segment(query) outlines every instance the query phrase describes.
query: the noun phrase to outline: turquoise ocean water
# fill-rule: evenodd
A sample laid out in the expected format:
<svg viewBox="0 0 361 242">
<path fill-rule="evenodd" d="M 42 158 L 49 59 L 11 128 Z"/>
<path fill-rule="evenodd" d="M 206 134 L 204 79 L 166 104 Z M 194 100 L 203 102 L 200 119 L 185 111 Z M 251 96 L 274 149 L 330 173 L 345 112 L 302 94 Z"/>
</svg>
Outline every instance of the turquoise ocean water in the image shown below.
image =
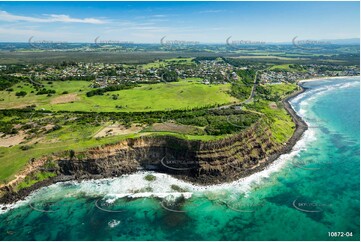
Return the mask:
<svg viewBox="0 0 361 242">
<path fill-rule="evenodd" d="M 283 155 L 266 170 L 230 184 L 206 187 L 196 186 L 177 180 L 167 175 L 152 173 L 157 178 L 153 181 L 148 181 L 143 178 L 151 172 L 141 172 L 119 178 L 93 181 L 59 183 L 39 190 L 30 195 L 26 200 L 17 203 L 0 212 L 0 240 L 359 240 L 360 203 L 359 199 L 360 159 L 360 78 L 341 78 L 310 82 L 303 85 L 310 88 L 291 102 L 296 111 L 306 120 L 310 127 L 296 145 L 291 153 Z M 344 232 L 343 237 L 331 237 L 328 232 Z"/>
</svg>

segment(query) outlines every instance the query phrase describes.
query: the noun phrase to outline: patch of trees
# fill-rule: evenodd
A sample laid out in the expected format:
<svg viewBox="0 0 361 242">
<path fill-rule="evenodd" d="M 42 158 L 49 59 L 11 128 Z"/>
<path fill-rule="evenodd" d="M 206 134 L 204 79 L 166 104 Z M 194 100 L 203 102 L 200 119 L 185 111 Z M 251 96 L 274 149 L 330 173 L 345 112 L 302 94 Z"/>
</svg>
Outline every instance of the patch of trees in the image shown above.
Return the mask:
<svg viewBox="0 0 361 242">
<path fill-rule="evenodd" d="M 252 63 L 250 61 L 246 59 L 242 59 L 228 58 L 222 58 L 223 60 L 224 61 L 229 64 L 233 66 L 238 67 L 246 66 Z"/>
<path fill-rule="evenodd" d="M 1 71 L 3 72 L 2 73 L 6 74 L 10 74 L 22 72 L 27 69 L 27 66 L 22 64 L 14 64 L 10 65 L 7 65 L 6 69 Z"/>
<path fill-rule="evenodd" d="M 32 146 L 28 145 L 22 145 L 24 146 L 20 146 L 20 149 L 24 151 L 34 148 Z"/>
<path fill-rule="evenodd" d="M 205 132 L 209 135 L 218 135 L 229 134 L 233 133 L 238 132 L 248 127 L 252 124 L 258 120 L 259 116 L 255 114 L 242 111 L 238 110 L 227 109 L 223 110 L 204 111 L 203 113 L 195 112 L 191 113 L 187 117 L 183 117 L 175 120 L 179 123 L 187 125 L 198 126 L 205 127 Z"/>
<path fill-rule="evenodd" d="M 247 98 L 250 96 L 253 84 L 254 84 L 254 80 L 256 73 L 256 71 L 252 69 L 247 69 L 245 70 L 241 70 L 237 71 L 238 76 L 240 76 L 242 80 L 232 83 L 230 94 L 235 97 L 242 100 Z"/>
<path fill-rule="evenodd" d="M 54 75 L 56 76 L 48 76 L 43 78 L 44 81 L 91 81 L 95 79 L 95 77 L 94 75 L 78 76 L 71 76 L 61 77 Z"/>
<path fill-rule="evenodd" d="M 256 72 L 254 69 L 244 69 L 246 70 L 241 70 L 237 71 L 238 76 L 240 76 L 243 83 L 248 84 L 253 84 L 254 80 L 254 79 Z"/>
<path fill-rule="evenodd" d="M 301 65 L 297 64 L 290 64 L 289 67 L 298 71 L 303 71 L 304 69 Z"/>
<path fill-rule="evenodd" d="M 37 95 L 42 95 L 46 94 L 51 95 L 56 93 L 56 92 L 55 90 L 43 88 L 44 89 L 39 90 L 36 94 Z"/>
<path fill-rule="evenodd" d="M 262 99 L 275 102 L 281 101 L 283 97 L 284 97 L 292 93 L 295 90 L 289 90 L 281 92 L 273 92 L 272 94 L 270 87 L 259 85 L 256 88 L 256 99 Z"/>
<path fill-rule="evenodd" d="M 14 128 L 12 124 L 8 122 L 0 122 L 0 132 L 6 134 L 4 135 L 11 134 L 17 134 L 18 132 L 18 130 Z"/>
<path fill-rule="evenodd" d="M 112 91 L 117 91 L 122 90 L 131 89 L 139 85 L 135 84 L 136 83 L 122 83 L 124 84 L 112 85 L 114 86 L 109 86 L 102 88 L 95 89 L 90 91 L 86 93 L 87 97 L 91 97 L 97 95 L 104 95 L 104 93 Z"/>
<path fill-rule="evenodd" d="M 19 97 L 23 97 L 27 95 L 27 92 L 25 91 L 19 91 L 18 93 L 17 91 L 15 95 Z"/>
<path fill-rule="evenodd" d="M 162 79 L 162 81 L 167 82 L 177 82 L 178 80 L 178 75 L 176 71 L 170 70 L 161 70 L 160 73 L 160 75 Z"/>
<path fill-rule="evenodd" d="M 4 75 L 0 74 L 0 88 L 1 92 L 3 90 L 12 91 L 13 89 L 10 90 L 11 87 L 15 84 L 19 82 L 27 80 L 27 78 L 23 77 L 19 77 L 7 75 Z"/>
</svg>

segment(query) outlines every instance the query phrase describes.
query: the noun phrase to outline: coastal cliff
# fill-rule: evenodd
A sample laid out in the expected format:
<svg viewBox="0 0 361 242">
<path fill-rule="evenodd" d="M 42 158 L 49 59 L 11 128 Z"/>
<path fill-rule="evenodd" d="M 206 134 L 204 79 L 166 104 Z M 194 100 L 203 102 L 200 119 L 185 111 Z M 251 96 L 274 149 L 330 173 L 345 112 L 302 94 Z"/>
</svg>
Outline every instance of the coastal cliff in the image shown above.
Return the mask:
<svg viewBox="0 0 361 242">
<path fill-rule="evenodd" d="M 292 118 L 296 126 L 293 136 L 285 143 L 281 144 L 273 140 L 269 120 L 262 118 L 242 132 L 224 139 L 215 141 L 202 141 L 181 139 L 173 136 L 146 136 L 133 139 L 127 139 L 114 144 L 104 145 L 81 152 L 68 151 L 57 154 L 42 160 L 32 173 L 45 170 L 53 172 L 56 176 L 39 182 L 27 188 L 16 191 L 17 182 L 0 188 L 3 194 L 0 199 L 0 203 L 8 203 L 23 198 L 32 191 L 44 186 L 61 181 L 74 180 L 95 179 L 120 176 L 120 175 L 133 173 L 140 170 L 151 170 L 166 173 L 187 181 L 198 184 L 206 185 L 230 182 L 257 172 L 263 169 L 282 154 L 289 152 L 307 128 L 306 124 L 294 111 L 287 100 L 299 94 L 303 88 L 283 101 L 284 107 Z M 49 161 L 53 164 L 49 169 Z"/>
<path fill-rule="evenodd" d="M 250 174 L 257 170 L 265 164 L 269 156 L 279 152 L 282 146 L 271 140 L 271 132 L 264 122 L 261 121 L 256 123 L 246 131 L 232 137 L 218 141 L 205 142 L 185 140 L 170 136 L 143 137 L 136 139 L 129 139 L 117 144 L 103 146 L 98 148 L 90 149 L 84 152 L 75 154 L 72 158 L 62 159 L 58 159 L 58 172 L 63 175 L 70 176 L 74 176 L 79 179 L 87 179 L 97 177 L 111 177 L 129 173 L 139 170 L 152 170 L 171 174 L 182 179 L 201 184 L 212 184 L 231 181 L 243 176 Z"/>
</svg>

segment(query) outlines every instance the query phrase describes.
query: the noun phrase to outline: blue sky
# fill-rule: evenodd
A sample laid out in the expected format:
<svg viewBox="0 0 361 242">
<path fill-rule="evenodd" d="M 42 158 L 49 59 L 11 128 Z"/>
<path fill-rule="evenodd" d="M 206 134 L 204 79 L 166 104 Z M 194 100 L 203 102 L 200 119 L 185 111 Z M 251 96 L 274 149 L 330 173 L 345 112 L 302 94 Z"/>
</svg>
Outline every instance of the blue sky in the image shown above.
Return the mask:
<svg viewBox="0 0 361 242">
<path fill-rule="evenodd" d="M 93 42 L 99 35 L 101 40 L 122 41 L 129 41 L 137 43 L 158 43 L 164 35 L 169 40 L 197 41 L 205 43 L 224 43 L 229 36 L 234 40 L 246 40 L 270 42 L 290 42 L 295 35 L 300 39 L 334 39 L 359 38 L 360 18 L 359 2 L 0 2 L 0 42 L 9 41 L 27 42 L 30 37 L 34 36 L 34 40 L 41 40 L 75 42 Z"/>
</svg>

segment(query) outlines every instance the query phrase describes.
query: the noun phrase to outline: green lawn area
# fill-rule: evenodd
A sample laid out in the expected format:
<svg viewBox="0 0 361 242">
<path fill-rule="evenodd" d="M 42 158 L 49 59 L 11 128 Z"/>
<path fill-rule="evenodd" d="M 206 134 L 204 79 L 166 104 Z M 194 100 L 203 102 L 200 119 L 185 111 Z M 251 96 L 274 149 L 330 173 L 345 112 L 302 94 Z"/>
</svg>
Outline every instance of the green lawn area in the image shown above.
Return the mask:
<svg viewBox="0 0 361 242">
<path fill-rule="evenodd" d="M 159 60 L 142 65 L 140 66 L 144 69 L 157 68 L 168 66 L 170 64 L 191 64 L 194 58 L 169 58 L 171 59 L 167 59 L 159 61 Z"/>
<path fill-rule="evenodd" d="M 289 61 L 293 61 L 296 59 L 294 58 L 286 57 L 271 55 L 251 55 L 247 56 L 242 56 L 232 57 L 230 58 L 239 59 L 275 59 Z M 305 59 L 307 58 L 303 58 L 301 59 Z M 238 52 L 237 50 L 236 52 Z"/>
<path fill-rule="evenodd" d="M 211 105 L 232 103 L 238 100 L 227 93 L 230 88 L 230 84 L 214 85 L 206 85 L 198 83 L 193 80 L 184 80 L 174 83 L 146 84 L 132 89 L 109 92 L 102 96 L 86 97 L 85 93 L 79 95 L 80 100 L 72 103 L 54 104 L 41 102 L 37 109 L 43 108 L 47 110 L 58 111 L 79 111 L 102 112 L 126 112 L 155 111 L 170 110 L 200 107 Z M 112 95 L 119 95 L 117 100 L 113 100 Z M 116 108 L 117 105 L 123 108 Z"/>
<path fill-rule="evenodd" d="M 124 112 L 147 111 L 155 111 L 181 109 L 207 106 L 210 105 L 225 104 L 237 101 L 237 99 L 229 95 L 230 84 L 214 85 L 206 85 L 199 83 L 197 78 L 190 78 L 174 83 L 144 84 L 133 89 L 108 92 L 100 96 L 87 97 L 86 92 L 93 89 L 89 87 L 90 82 L 82 81 L 67 81 L 63 82 L 59 81 L 50 84 L 43 82 L 46 89 L 52 89 L 57 92 L 50 97 L 46 95 L 37 95 L 35 90 L 29 83 L 19 83 L 13 87 L 14 92 L 0 91 L 0 95 L 4 100 L 0 102 L 0 109 L 19 108 L 35 104 L 37 109 L 42 109 L 54 111 L 74 111 L 97 112 Z M 64 103 L 56 103 L 59 98 L 66 97 L 65 91 L 73 95 L 74 100 Z M 26 97 L 18 97 L 14 94 L 19 91 L 27 91 Z M 112 95 L 118 95 L 118 99 L 114 100 Z M 116 106 L 122 106 L 118 109 Z"/>
<path fill-rule="evenodd" d="M 0 101 L 0 109 L 15 108 L 19 108 L 30 105 L 35 104 L 40 106 L 49 104 L 52 100 L 60 96 L 62 96 L 64 91 L 78 95 L 85 95 L 85 93 L 91 89 L 89 86 L 91 82 L 83 81 L 57 81 L 50 84 L 47 82 L 41 82 L 45 87 L 47 89 L 51 89 L 56 91 L 56 94 L 50 97 L 46 95 L 36 95 L 36 91 L 30 83 L 22 82 L 17 84 L 12 87 L 15 90 L 12 92 L 0 91 L 0 96 L 3 101 Z M 17 97 L 15 94 L 20 91 L 24 91 L 28 94 L 24 97 Z M 33 93 L 30 92 L 33 91 Z"/>
<path fill-rule="evenodd" d="M 293 84 L 289 83 L 285 84 L 286 83 L 281 83 L 279 84 L 266 84 L 261 86 L 264 88 L 265 88 L 270 91 L 270 94 L 273 95 L 279 96 L 283 98 L 288 95 L 291 91 L 292 92 L 298 88 L 297 84 Z"/>
<path fill-rule="evenodd" d="M 269 68 L 269 70 L 275 70 L 273 71 L 277 70 L 281 71 L 296 72 L 302 72 L 306 71 L 302 69 L 298 69 L 293 66 L 295 65 L 289 64 L 284 64 L 280 65 L 275 65 Z"/>
</svg>

